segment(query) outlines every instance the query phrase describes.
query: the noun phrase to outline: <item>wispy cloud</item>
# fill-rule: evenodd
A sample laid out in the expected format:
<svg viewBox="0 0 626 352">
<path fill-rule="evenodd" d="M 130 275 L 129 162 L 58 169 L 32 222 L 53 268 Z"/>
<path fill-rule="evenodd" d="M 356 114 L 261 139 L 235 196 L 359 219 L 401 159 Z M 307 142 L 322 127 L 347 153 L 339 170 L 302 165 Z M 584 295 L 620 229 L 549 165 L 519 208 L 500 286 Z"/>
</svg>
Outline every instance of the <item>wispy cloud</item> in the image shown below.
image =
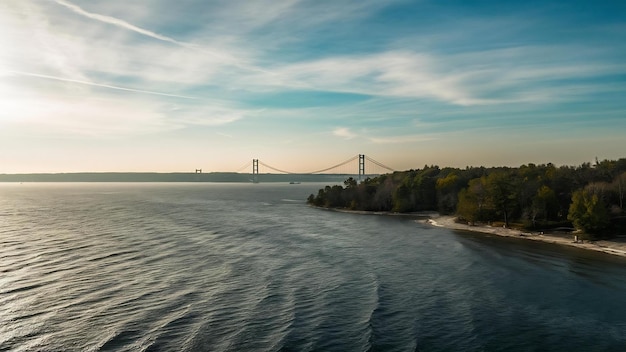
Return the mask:
<svg viewBox="0 0 626 352">
<path fill-rule="evenodd" d="M 112 17 L 89 12 L 84 10 L 78 6 L 62 0 L 55 0 L 56 3 L 65 7 L 82 16 L 102 22 L 110 24 L 127 29 L 152 38 L 164 41 L 183 46 L 191 46 L 187 43 L 181 42 L 167 36 L 161 35 L 151 31 L 138 27 L 120 19 Z"/>
<path fill-rule="evenodd" d="M 251 0 L 240 3 L 226 0 L 217 0 L 205 5 L 204 8 L 207 13 L 203 18 L 210 23 L 212 28 L 225 36 L 246 36 L 252 34 L 264 36 L 255 32 L 265 30 L 272 35 L 274 41 L 279 43 L 299 41 L 305 41 L 312 32 L 316 32 L 330 26 L 336 29 L 342 25 L 364 20 L 386 7 L 406 1 L 407 0 L 391 0 L 387 1 L 369 0 L 356 1 L 348 0 L 337 0 L 330 2 L 299 0 L 276 1 L 272 0 Z M 170 6 L 169 1 L 164 8 Z M 299 33 L 293 32 L 296 28 Z M 238 23 L 234 27 L 232 23 Z M 264 45 L 272 43 L 261 43 Z"/>
<path fill-rule="evenodd" d="M 199 103 L 195 105 L 184 104 L 164 107 L 159 110 L 164 116 L 182 126 L 219 126 L 229 124 L 240 120 L 250 116 L 254 116 L 259 113 L 254 110 L 241 109 L 235 106 L 206 104 Z"/>
<path fill-rule="evenodd" d="M 163 133 L 187 128 L 204 127 L 213 127 L 227 125 L 254 114 L 255 112 L 235 107 L 221 106 L 190 106 L 183 104 L 181 108 L 147 96 L 143 99 L 120 99 L 116 96 L 108 96 L 100 95 L 96 97 L 80 94 L 75 97 L 48 94 L 33 96 L 15 94 L 9 96 L 9 100 L 0 100 L 0 124 L 4 124 L 5 130 L 17 132 L 29 129 L 32 133 L 63 137 L 72 136 L 79 138 L 104 139 Z M 35 99 L 38 104 L 30 104 Z"/>
<path fill-rule="evenodd" d="M 231 134 L 229 134 L 221 132 L 216 132 L 216 136 L 217 135 L 231 139 L 233 138 L 233 135 Z"/>
<path fill-rule="evenodd" d="M 575 54 L 581 48 L 563 47 L 541 48 L 535 47 L 497 50 L 447 55 L 401 51 L 389 52 L 358 56 L 334 57 L 313 61 L 288 65 L 277 70 L 281 77 L 288 77 L 288 81 L 272 82 L 261 76 L 250 81 L 255 84 L 277 84 L 276 89 L 281 89 L 281 83 L 286 86 L 307 87 L 314 89 L 387 97 L 433 99 L 450 104 L 464 106 L 528 102 L 536 89 L 544 89 L 548 82 L 558 83 L 547 95 L 535 96 L 538 101 L 563 98 L 562 87 L 572 85 L 565 80 L 577 80 L 606 75 L 626 73 L 626 65 L 596 59 L 590 62 L 570 61 L 563 62 L 560 58 Z M 548 61 L 541 59 L 559 50 L 560 56 Z"/>
<path fill-rule="evenodd" d="M 224 64 L 233 65 L 246 70 L 265 72 L 267 71 L 259 67 L 247 64 L 223 51 L 219 52 L 200 45 L 174 39 L 174 38 L 151 31 L 132 24 L 120 19 L 113 17 L 90 12 L 86 11 L 77 5 L 61 0 L 55 0 L 56 3 L 65 7 L 82 16 L 98 21 L 116 26 L 151 38 L 170 43 L 192 50 L 200 52 L 204 54 L 213 56 L 218 59 Z"/>
<path fill-rule="evenodd" d="M 26 72 L 14 71 L 10 70 L 6 73 L 13 74 L 23 76 L 47 79 L 71 83 L 81 84 L 90 86 L 99 87 L 130 92 L 163 96 L 179 98 L 186 99 L 199 99 L 196 97 L 186 96 L 182 95 L 172 94 L 161 92 L 151 91 L 111 85 L 87 81 L 61 77 Z"/>
<path fill-rule="evenodd" d="M 626 71 L 625 65 L 602 61 L 602 57 L 591 57 L 585 61 L 562 60 L 582 51 L 580 46 L 523 46 L 445 54 L 418 50 L 392 50 L 354 55 L 328 55 L 322 58 L 296 62 L 272 62 L 271 69 L 241 61 L 226 50 L 218 51 L 160 34 L 120 19 L 87 11 L 76 5 L 63 0 L 57 0 L 56 3 L 83 17 L 130 31 L 163 42 L 175 44 L 179 49 L 153 43 L 111 42 L 100 39 L 85 41 L 81 38 L 75 38 L 73 43 L 64 43 L 74 52 L 70 57 L 57 50 L 43 53 L 42 57 L 49 62 L 64 62 L 62 67 L 74 70 L 76 74 L 58 74 L 36 69 L 26 70 L 43 76 L 58 77 L 79 82 L 90 82 L 95 85 L 126 88 L 126 85 L 112 84 L 89 77 L 101 72 L 155 87 L 195 89 L 199 86 L 213 85 L 222 90 L 244 90 L 249 92 L 288 91 L 293 89 L 351 93 L 383 97 L 435 100 L 446 104 L 468 106 L 523 102 L 545 102 L 554 99 L 577 98 L 573 90 L 566 96 L 559 92 L 564 80 L 582 79 L 599 75 L 618 74 Z M 292 15 L 303 16 L 303 10 L 312 4 L 293 0 L 269 11 L 260 11 L 258 22 L 244 25 L 259 27 L 270 24 L 272 19 L 284 20 Z M 340 2 L 336 6 L 346 9 L 356 6 L 360 14 L 347 16 L 366 16 L 381 7 L 370 1 L 357 6 L 352 3 Z M 251 16 L 255 9 L 268 5 L 263 0 L 244 5 L 242 12 L 234 13 L 222 20 L 231 23 L 233 18 Z M 263 42 L 251 44 L 246 61 L 256 58 L 261 63 Z M 341 15 L 342 11 L 329 11 L 325 18 L 313 20 L 331 23 Z M 246 72 L 223 69 L 223 64 L 243 68 Z M 546 87 L 547 81 L 559 81 L 559 87 Z M 233 42 L 238 45 L 247 38 L 244 33 Z M 161 90 L 132 87 L 131 89 L 148 92 Z M 184 97 L 194 96 L 173 92 L 168 94 Z M 212 27 L 202 29 L 209 32 Z"/>
<path fill-rule="evenodd" d="M 13 107 L 20 110 L 3 110 L 2 114 L 10 117 L 18 115 L 9 121 L 3 128 L 19 136 L 27 130 L 29 134 L 51 138 L 76 138 L 105 139 L 150 134 L 170 130 L 177 127 L 146 102 L 130 101 L 120 101 L 115 99 L 89 98 L 75 99 L 50 95 L 37 97 L 37 103 L 24 110 L 23 106 L 28 106 L 30 99 L 22 99 L 18 96 L 13 99 L 21 104 Z M 3 109 L 12 108 L 3 106 Z"/>
<path fill-rule="evenodd" d="M 357 135 L 357 134 L 353 132 L 349 129 L 345 127 L 337 127 L 339 128 L 335 128 L 332 132 L 335 136 L 345 139 L 352 139 L 358 136 Z"/>
</svg>

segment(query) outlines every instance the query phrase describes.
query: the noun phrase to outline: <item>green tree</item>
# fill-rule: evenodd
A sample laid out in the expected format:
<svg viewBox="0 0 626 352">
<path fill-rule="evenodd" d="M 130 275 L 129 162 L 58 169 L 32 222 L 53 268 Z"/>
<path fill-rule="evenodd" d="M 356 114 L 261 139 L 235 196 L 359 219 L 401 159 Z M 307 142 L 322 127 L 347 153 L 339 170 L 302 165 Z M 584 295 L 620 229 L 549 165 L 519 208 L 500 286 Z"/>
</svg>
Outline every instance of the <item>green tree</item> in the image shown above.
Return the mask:
<svg viewBox="0 0 626 352">
<path fill-rule="evenodd" d="M 440 212 L 449 214 L 454 212 L 458 201 L 458 194 L 460 191 L 459 187 L 460 181 L 459 177 L 453 171 L 447 175 L 436 180 L 437 200 L 438 204 L 438 208 Z"/>
<path fill-rule="evenodd" d="M 404 183 L 399 186 L 396 189 L 393 193 L 392 199 L 393 201 L 393 211 L 398 212 L 407 212 L 413 210 L 414 206 L 415 199 L 414 194 L 410 186 Z"/>
<path fill-rule="evenodd" d="M 486 187 L 486 177 L 482 177 L 473 179 L 469 181 L 468 187 L 461 190 L 458 195 L 457 214 L 462 218 L 467 220 L 473 224 L 474 222 L 486 220 L 489 206 L 488 201 L 488 191 Z"/>
<path fill-rule="evenodd" d="M 460 191 L 458 195 L 457 212 L 460 218 L 466 220 L 473 225 L 476 221 L 480 219 L 480 210 L 479 203 L 477 200 L 476 194 L 472 193 L 468 188 L 465 188 Z"/>
<path fill-rule="evenodd" d="M 532 203 L 531 219 L 534 226 L 538 217 L 542 217 L 545 222 L 550 218 L 550 215 L 556 213 L 558 210 L 558 201 L 555 193 L 549 186 L 543 185 L 538 189 L 536 194 L 533 198 Z"/>
<path fill-rule="evenodd" d="M 589 235 L 595 235 L 599 234 L 609 226 L 609 217 L 607 209 L 600 197 L 591 190 L 589 189 L 582 189 L 573 193 L 572 198 L 572 202 L 569 209 L 568 218 L 574 225 L 578 229 Z"/>
<path fill-rule="evenodd" d="M 376 211 L 386 211 L 391 209 L 393 204 L 392 199 L 392 195 L 394 187 L 393 181 L 391 177 L 384 177 L 376 189 L 371 199 L 370 208 Z"/>
<path fill-rule="evenodd" d="M 612 185 L 617 195 L 619 209 L 622 213 L 624 210 L 624 200 L 626 193 L 626 172 L 624 172 L 617 176 L 614 180 Z"/>
<path fill-rule="evenodd" d="M 354 188 L 356 188 L 358 183 L 357 180 L 352 177 L 350 177 L 344 181 L 344 185 L 349 189 Z"/>
<path fill-rule="evenodd" d="M 490 173 L 486 180 L 486 184 L 488 191 L 489 197 L 496 211 L 503 216 L 503 219 L 505 223 L 505 227 L 509 228 L 510 214 L 516 205 L 515 201 L 516 201 L 515 187 L 510 179 L 510 175 L 508 172 L 500 171 Z"/>
</svg>

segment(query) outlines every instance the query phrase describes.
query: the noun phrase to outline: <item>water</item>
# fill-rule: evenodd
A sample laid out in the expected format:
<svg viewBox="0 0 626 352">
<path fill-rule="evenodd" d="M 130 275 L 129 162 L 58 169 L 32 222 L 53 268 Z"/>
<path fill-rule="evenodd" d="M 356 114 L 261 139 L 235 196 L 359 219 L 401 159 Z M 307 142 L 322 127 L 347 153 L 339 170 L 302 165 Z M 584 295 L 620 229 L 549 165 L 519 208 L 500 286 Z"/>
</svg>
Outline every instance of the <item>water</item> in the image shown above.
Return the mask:
<svg viewBox="0 0 626 352">
<path fill-rule="evenodd" d="M 303 201 L 323 184 L 0 184 L 0 350 L 31 351 L 542 351 L 625 351 L 626 342 L 626 260 L 556 246 L 455 232 L 393 217 L 347 214 L 309 208 Z"/>
</svg>

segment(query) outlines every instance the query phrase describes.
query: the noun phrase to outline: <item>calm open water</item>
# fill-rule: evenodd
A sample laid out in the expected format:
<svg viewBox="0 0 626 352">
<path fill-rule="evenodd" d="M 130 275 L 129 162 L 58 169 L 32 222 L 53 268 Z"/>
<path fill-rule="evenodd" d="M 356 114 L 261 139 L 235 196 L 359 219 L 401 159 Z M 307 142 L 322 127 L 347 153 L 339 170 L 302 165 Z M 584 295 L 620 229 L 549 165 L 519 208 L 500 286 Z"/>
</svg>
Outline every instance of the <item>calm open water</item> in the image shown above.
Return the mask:
<svg viewBox="0 0 626 352">
<path fill-rule="evenodd" d="M 0 184 L 0 350 L 34 351 L 626 351 L 626 259 L 555 246 L 451 231 L 400 218 L 332 212 L 308 207 L 303 201 L 322 184 Z"/>
</svg>

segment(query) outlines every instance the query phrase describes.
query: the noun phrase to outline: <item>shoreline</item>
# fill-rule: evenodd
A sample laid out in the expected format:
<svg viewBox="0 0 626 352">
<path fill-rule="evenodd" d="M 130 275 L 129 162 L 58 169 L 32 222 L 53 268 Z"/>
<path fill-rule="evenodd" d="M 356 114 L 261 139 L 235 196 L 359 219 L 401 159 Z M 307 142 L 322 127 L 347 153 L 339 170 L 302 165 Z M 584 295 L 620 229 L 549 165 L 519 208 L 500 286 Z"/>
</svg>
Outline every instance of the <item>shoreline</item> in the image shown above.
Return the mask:
<svg viewBox="0 0 626 352">
<path fill-rule="evenodd" d="M 399 213 L 380 211 L 375 212 L 371 211 L 361 211 L 342 209 L 318 207 L 312 206 L 322 210 L 364 215 L 375 215 L 394 216 L 410 218 L 421 223 L 436 227 L 441 227 L 446 229 L 488 234 L 503 237 L 515 238 L 567 246 L 603 253 L 626 258 L 626 238 L 615 240 L 580 241 L 574 242 L 573 234 L 561 234 L 541 232 L 527 232 L 517 229 L 498 227 L 494 227 L 487 225 L 469 225 L 455 222 L 457 216 L 441 215 L 436 212 L 432 211 L 409 213 Z"/>
<path fill-rule="evenodd" d="M 609 254 L 626 258 L 626 239 L 614 240 L 580 241 L 574 243 L 573 234 L 563 234 L 563 235 L 551 233 L 525 232 L 521 230 L 501 227 L 494 227 L 487 225 L 469 225 L 455 222 L 456 216 L 447 216 L 438 215 L 430 217 L 422 222 L 432 226 L 455 230 L 475 232 L 489 234 L 504 237 L 517 238 L 527 240 L 563 245 L 588 250 Z"/>
</svg>

